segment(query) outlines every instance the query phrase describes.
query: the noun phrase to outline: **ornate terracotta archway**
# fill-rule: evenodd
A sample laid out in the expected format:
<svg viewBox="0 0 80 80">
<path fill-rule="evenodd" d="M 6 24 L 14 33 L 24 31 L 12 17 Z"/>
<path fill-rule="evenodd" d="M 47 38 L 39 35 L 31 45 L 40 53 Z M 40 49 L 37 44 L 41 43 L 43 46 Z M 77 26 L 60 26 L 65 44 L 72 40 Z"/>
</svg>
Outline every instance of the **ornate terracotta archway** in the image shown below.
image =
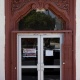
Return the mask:
<svg viewBox="0 0 80 80">
<path fill-rule="evenodd" d="M 31 10 L 39 8 L 38 9 L 41 9 L 44 8 L 44 9 L 48 9 L 50 10 L 53 12 L 58 16 L 61 18 L 66 22 L 66 25 L 65 26 L 67 26 L 66 28 L 68 29 L 69 28 L 69 24 L 70 24 L 69 14 L 68 14 L 68 8 L 70 7 L 68 6 L 67 2 L 64 3 L 61 3 L 61 2 L 58 3 L 58 2 L 55 1 L 55 5 L 52 4 L 52 1 L 48 1 L 46 3 L 44 1 L 36 1 L 35 3 L 34 1 L 30 1 L 29 3 L 27 3 L 27 5 L 24 5 L 22 8 L 16 11 L 15 10 L 18 9 L 18 8 L 15 9 L 14 7 L 12 10 L 15 11 L 13 14 L 13 18 L 12 19 L 14 26 L 17 25 L 18 22 L 19 22 L 20 19 L 23 18 L 24 16 L 27 15 Z M 66 6 L 63 6 L 64 5 L 66 4 Z M 59 5 L 59 7 L 57 5 Z M 59 7 L 61 7 L 61 9 Z M 62 5 L 62 4 L 64 4 Z M 15 5 L 16 6 L 16 5 Z M 62 6 L 61 6 L 62 5 Z"/>
<path fill-rule="evenodd" d="M 31 10 L 39 8 L 40 9 L 44 8 L 47 9 L 51 10 L 54 13 L 58 16 L 65 21 L 64 28 L 64 29 L 65 30 L 61 31 L 65 33 L 67 31 L 68 33 L 64 35 L 67 36 L 69 35 L 69 32 L 66 30 L 71 30 L 72 33 L 70 34 L 69 38 L 65 37 L 65 41 L 69 42 L 66 40 L 70 39 L 70 35 L 71 37 L 72 42 L 70 42 L 72 49 L 71 49 L 72 51 L 70 52 L 72 57 L 71 56 L 72 62 L 71 60 L 71 65 L 70 65 L 72 69 L 71 69 L 70 73 L 70 77 L 69 80 L 76 80 L 75 77 L 76 77 L 75 74 L 75 61 L 76 63 L 75 58 L 75 33 L 76 29 L 75 24 L 75 6 L 76 8 L 75 4 L 76 4 L 75 2 L 76 0 L 71 1 L 73 0 L 6 0 L 6 4 L 4 5 L 6 5 L 5 9 L 6 11 L 5 16 L 6 14 L 6 24 L 5 28 L 6 34 L 5 32 L 6 38 L 5 43 L 6 46 L 5 53 L 6 51 L 5 56 L 5 60 L 6 64 L 5 62 L 6 76 L 6 80 L 14 80 L 17 78 L 13 76 L 16 76 L 16 74 L 11 74 L 15 72 L 12 67 L 13 61 L 15 62 L 15 60 L 13 60 L 14 52 L 13 54 L 14 50 L 13 52 L 11 44 L 12 45 L 13 43 L 17 43 L 16 42 L 14 39 L 15 42 L 12 43 L 11 40 L 11 32 L 13 31 L 17 31 L 18 29 L 18 23 L 24 16 L 28 14 Z M 14 36 L 13 36 L 14 38 L 16 37 Z M 65 79 L 64 77 L 63 80 Z M 74 74 L 71 74 L 72 73 Z"/>
</svg>

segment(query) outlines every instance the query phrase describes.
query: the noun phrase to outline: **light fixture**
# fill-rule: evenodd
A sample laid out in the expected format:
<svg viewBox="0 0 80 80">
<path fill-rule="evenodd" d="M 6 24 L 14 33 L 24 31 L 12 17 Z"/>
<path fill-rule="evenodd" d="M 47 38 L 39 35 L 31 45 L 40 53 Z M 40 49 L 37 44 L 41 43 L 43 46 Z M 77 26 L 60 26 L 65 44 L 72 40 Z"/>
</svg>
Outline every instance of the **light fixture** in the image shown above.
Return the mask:
<svg viewBox="0 0 80 80">
<path fill-rule="evenodd" d="M 45 8 L 39 9 L 37 7 L 36 12 L 45 12 L 47 10 L 43 9 Z"/>
</svg>

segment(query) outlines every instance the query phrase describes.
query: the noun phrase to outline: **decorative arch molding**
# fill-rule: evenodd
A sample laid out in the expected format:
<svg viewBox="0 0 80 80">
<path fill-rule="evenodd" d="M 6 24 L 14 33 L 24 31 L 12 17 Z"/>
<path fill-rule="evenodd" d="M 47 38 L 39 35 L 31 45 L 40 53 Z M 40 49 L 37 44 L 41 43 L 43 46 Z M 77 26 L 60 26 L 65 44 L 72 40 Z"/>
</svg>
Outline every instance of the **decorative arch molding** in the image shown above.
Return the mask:
<svg viewBox="0 0 80 80">
<path fill-rule="evenodd" d="M 16 29 L 15 25 L 17 25 L 20 19 L 20 20 L 32 10 L 33 10 L 33 9 L 36 10 L 38 8 L 38 9 L 41 9 L 44 8 L 44 9 L 48 9 L 51 10 L 52 12 L 55 13 L 57 16 L 59 16 L 60 18 L 63 19 L 67 24 L 65 25 L 67 28 L 66 29 L 69 28 L 70 19 L 69 19 L 69 16 L 68 13 L 64 9 L 61 9 L 58 7 L 59 6 L 53 5 L 53 3 L 49 1 L 48 1 L 46 3 L 44 1 L 37 1 L 37 2 L 35 2 L 32 0 L 29 3 L 26 3 L 22 8 L 14 12 L 12 20 L 13 19 L 12 21 L 14 22 L 14 24 L 16 24 L 14 25 L 15 29 Z M 55 0 L 54 0 L 55 1 Z M 68 24 L 68 25 L 67 25 Z"/>
<path fill-rule="evenodd" d="M 39 4 L 41 6 L 39 8 L 43 7 L 45 3 L 43 2 L 49 3 L 49 2 L 61 9 L 67 11 L 65 12 L 69 12 L 69 7 L 70 3 L 69 5 L 69 0 L 12 0 L 12 11 L 14 12 L 21 9 L 24 5 L 29 4 L 31 2 Z M 38 6 L 37 5 L 37 7 L 38 7 Z"/>
</svg>

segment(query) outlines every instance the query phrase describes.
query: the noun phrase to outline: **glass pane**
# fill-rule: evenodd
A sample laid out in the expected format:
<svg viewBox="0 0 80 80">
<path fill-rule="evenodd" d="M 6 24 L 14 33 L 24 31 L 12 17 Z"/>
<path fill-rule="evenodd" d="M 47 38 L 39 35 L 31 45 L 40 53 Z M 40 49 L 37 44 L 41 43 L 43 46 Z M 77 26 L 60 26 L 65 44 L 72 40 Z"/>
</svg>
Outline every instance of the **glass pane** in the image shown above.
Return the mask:
<svg viewBox="0 0 80 80">
<path fill-rule="evenodd" d="M 45 38 L 43 39 L 44 47 L 44 52 L 43 50 L 44 54 L 43 52 L 44 56 L 44 65 L 60 65 L 60 39 L 58 38 Z"/>
<path fill-rule="evenodd" d="M 50 54 L 50 55 L 46 52 L 48 51 L 48 52 L 52 50 L 46 50 L 44 53 L 44 65 L 60 65 L 60 50 L 54 50 L 53 49 L 53 54 L 52 53 L 52 52 Z"/>
<path fill-rule="evenodd" d="M 22 17 L 24 18 L 20 20 L 19 25 L 19 30 L 62 30 L 63 29 L 63 25 L 64 21 L 57 16 L 49 10 L 45 10 L 44 12 L 36 12 L 36 10 L 32 10 L 29 14 L 24 17 Z"/>
<path fill-rule="evenodd" d="M 51 68 L 48 68 L 44 69 L 44 80 L 60 80 L 60 69 L 58 68 L 53 69 Z"/>
<path fill-rule="evenodd" d="M 37 50 L 38 52 L 37 48 L 38 50 L 37 45 L 38 47 L 37 41 L 38 43 L 37 38 L 22 38 L 21 41 L 21 50 L 22 54 L 21 55 L 22 61 L 22 65 L 37 65 L 37 60 L 38 54 Z"/>
<path fill-rule="evenodd" d="M 37 69 L 22 69 L 22 80 L 38 80 L 38 74 Z"/>
<path fill-rule="evenodd" d="M 51 50 L 56 49 L 60 49 L 60 38 L 44 38 L 43 41 L 44 45 L 44 49 L 51 49 L 49 50 L 53 49 Z"/>
</svg>

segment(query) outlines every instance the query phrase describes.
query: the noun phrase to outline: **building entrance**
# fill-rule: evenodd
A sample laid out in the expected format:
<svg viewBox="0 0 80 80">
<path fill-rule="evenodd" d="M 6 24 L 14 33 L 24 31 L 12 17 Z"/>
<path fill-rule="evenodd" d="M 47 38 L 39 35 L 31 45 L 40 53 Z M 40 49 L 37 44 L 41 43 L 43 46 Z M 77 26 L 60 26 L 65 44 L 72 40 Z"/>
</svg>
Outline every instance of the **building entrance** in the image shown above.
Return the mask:
<svg viewBox="0 0 80 80">
<path fill-rule="evenodd" d="M 56 33 L 52 34 L 48 33 L 49 34 L 30 34 L 22 33 L 24 34 L 19 33 L 18 35 L 17 33 L 17 80 L 62 80 L 62 67 L 61 65 L 66 63 L 62 63 L 62 50 L 61 48 L 63 40 L 62 42 L 62 40 L 63 34 Z"/>
</svg>

